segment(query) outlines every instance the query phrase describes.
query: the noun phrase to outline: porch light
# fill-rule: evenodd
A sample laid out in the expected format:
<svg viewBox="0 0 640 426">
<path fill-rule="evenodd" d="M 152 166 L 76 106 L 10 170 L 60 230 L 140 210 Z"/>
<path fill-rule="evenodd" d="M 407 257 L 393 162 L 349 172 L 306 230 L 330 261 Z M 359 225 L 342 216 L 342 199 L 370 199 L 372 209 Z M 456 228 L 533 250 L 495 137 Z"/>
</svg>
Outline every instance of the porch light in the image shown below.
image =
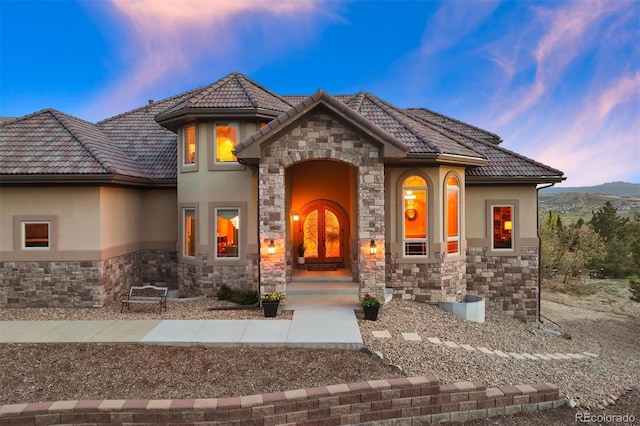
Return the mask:
<svg viewBox="0 0 640 426">
<path fill-rule="evenodd" d="M 512 229 L 512 221 L 505 221 L 504 224 L 504 230 L 511 231 Z"/>
<path fill-rule="evenodd" d="M 274 241 L 275 240 L 271 239 L 269 244 L 268 247 L 268 254 L 271 255 L 275 254 L 275 246 Z"/>
<path fill-rule="evenodd" d="M 296 212 L 292 212 L 292 217 L 294 222 L 300 221 L 299 220 L 299 214 Z"/>
<path fill-rule="evenodd" d="M 377 246 L 374 239 L 371 239 L 370 244 L 369 251 L 371 255 L 373 255 L 377 254 Z"/>
</svg>

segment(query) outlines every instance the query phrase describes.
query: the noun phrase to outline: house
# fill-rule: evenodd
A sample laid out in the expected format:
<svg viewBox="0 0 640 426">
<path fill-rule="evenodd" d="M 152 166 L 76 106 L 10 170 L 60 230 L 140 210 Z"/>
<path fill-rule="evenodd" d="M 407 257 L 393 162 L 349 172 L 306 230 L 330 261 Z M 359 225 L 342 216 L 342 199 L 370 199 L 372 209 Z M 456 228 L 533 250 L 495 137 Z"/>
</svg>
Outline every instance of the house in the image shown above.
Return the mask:
<svg viewBox="0 0 640 426">
<path fill-rule="evenodd" d="M 214 295 L 222 283 L 241 288 L 285 292 L 300 267 L 316 269 L 339 268 L 350 273 L 361 292 L 382 296 L 389 287 L 397 297 L 430 303 L 460 300 L 467 292 L 484 296 L 488 307 L 530 322 L 538 319 L 540 245 L 537 233 L 537 186 L 562 182 L 564 173 L 503 148 L 497 135 L 424 108 L 400 109 L 369 93 L 333 96 L 321 89 L 309 96 L 280 96 L 237 72 L 216 82 L 93 124 L 49 108 L 0 125 L 0 306 L 101 306 L 137 283 L 152 282 L 180 289 L 183 294 Z M 305 266 L 299 265 L 294 247 L 304 245 Z"/>
</svg>

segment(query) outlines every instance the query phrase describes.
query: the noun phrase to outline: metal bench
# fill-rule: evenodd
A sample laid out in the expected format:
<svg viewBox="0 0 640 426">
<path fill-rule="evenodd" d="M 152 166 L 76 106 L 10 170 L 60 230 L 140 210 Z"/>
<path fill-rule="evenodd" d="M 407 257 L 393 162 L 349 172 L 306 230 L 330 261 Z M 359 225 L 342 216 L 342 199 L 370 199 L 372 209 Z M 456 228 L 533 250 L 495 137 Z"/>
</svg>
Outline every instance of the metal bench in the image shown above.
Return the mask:
<svg viewBox="0 0 640 426">
<path fill-rule="evenodd" d="M 121 309 L 121 314 L 125 306 L 130 310 L 130 304 L 158 304 L 160 309 L 160 314 L 164 308 L 165 312 L 167 308 L 167 302 L 168 288 L 164 287 L 159 287 L 152 285 L 146 285 L 142 286 L 133 286 L 131 287 L 128 295 L 124 295 L 121 301 L 122 304 Z"/>
</svg>

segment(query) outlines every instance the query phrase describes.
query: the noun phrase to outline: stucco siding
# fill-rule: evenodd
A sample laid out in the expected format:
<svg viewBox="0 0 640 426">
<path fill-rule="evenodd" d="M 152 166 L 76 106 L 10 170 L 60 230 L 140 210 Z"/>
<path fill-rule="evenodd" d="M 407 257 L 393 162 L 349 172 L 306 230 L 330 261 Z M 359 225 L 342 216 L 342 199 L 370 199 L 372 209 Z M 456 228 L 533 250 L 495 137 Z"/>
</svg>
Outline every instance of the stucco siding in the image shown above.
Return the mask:
<svg viewBox="0 0 640 426">
<path fill-rule="evenodd" d="M 61 258 L 74 255 L 68 252 L 89 252 L 96 253 L 101 249 L 100 200 L 99 189 L 94 187 L 0 187 L 0 227 L 2 234 L 0 241 L 0 251 L 4 260 L 22 260 L 30 255 L 14 245 L 15 233 L 21 233 L 20 229 L 14 229 L 14 216 L 38 216 L 45 215 L 57 217 L 55 229 L 51 230 L 57 234 L 57 247 L 55 252 L 47 250 L 48 256 Z"/>
</svg>

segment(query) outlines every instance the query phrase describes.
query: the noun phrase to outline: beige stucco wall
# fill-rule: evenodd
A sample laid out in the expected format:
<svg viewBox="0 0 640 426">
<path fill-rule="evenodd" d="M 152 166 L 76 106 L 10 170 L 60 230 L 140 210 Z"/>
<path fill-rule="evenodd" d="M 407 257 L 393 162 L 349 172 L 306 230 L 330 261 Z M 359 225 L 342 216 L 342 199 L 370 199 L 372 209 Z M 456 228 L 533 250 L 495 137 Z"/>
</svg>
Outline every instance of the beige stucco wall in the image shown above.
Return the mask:
<svg viewBox="0 0 640 426">
<path fill-rule="evenodd" d="M 85 258 L 92 253 L 97 253 L 101 248 L 100 201 L 100 190 L 96 187 L 0 187 L 0 251 L 4 260 L 26 260 L 24 251 L 14 250 L 14 233 L 21 231 L 14 228 L 14 216 L 52 215 L 57 217 L 57 249 L 55 254 L 43 252 L 40 256 L 45 255 L 61 259 L 81 256 Z"/>
<path fill-rule="evenodd" d="M 473 185 L 466 188 L 466 200 L 467 214 L 466 219 L 467 239 L 480 239 L 490 237 L 487 228 L 487 200 L 497 203 L 501 201 L 517 201 L 516 214 L 514 226 L 518 227 L 517 234 L 519 238 L 537 238 L 537 193 L 535 185 L 505 186 L 477 186 Z"/>
<path fill-rule="evenodd" d="M 120 247 L 126 250 L 125 247 L 137 245 L 141 241 L 142 227 L 142 199 L 140 190 L 106 187 L 100 188 L 100 203 L 101 249 L 112 249 Z"/>
<path fill-rule="evenodd" d="M 247 250 L 257 252 L 257 176 L 254 170 L 236 163 L 222 166 L 220 169 L 210 170 L 213 153 L 214 121 L 197 123 L 197 166 L 195 171 L 179 171 L 178 175 L 177 196 L 177 201 L 174 205 L 175 226 L 177 239 L 180 239 L 178 223 L 181 218 L 178 206 L 184 203 L 198 203 L 198 215 L 199 219 L 197 224 L 198 240 L 198 253 L 205 253 L 209 252 L 209 235 L 211 228 L 209 221 L 209 203 L 213 202 L 220 203 L 247 203 L 247 223 L 243 224 L 241 232 L 245 233 L 246 238 Z M 257 123 L 238 121 L 241 140 L 255 131 L 258 127 Z M 223 120 L 219 123 L 229 123 Z"/>
<path fill-rule="evenodd" d="M 142 211 L 141 238 L 142 242 L 150 248 L 173 248 L 177 239 L 177 192 L 175 188 L 167 189 L 150 189 L 142 191 Z M 167 243 L 171 243 L 168 247 L 164 247 Z"/>
</svg>

